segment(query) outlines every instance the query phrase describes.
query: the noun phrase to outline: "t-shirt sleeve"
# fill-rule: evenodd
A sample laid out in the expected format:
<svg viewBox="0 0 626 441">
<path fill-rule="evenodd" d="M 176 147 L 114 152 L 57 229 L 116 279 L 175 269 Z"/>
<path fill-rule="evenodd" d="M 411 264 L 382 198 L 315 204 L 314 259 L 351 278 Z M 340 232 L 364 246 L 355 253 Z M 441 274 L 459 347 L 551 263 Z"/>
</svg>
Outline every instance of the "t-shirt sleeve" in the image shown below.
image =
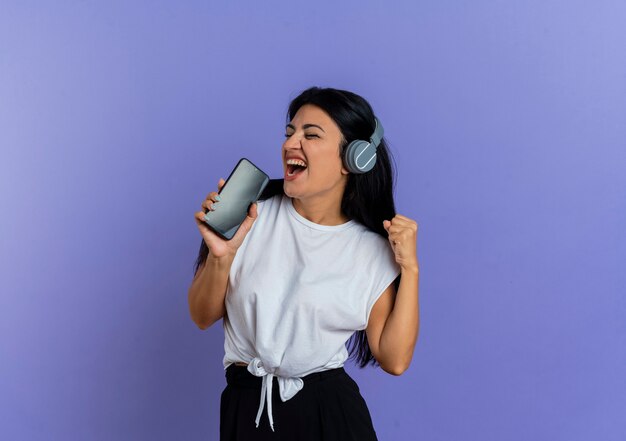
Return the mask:
<svg viewBox="0 0 626 441">
<path fill-rule="evenodd" d="M 279 194 L 266 198 L 268 199 L 260 199 L 256 201 L 257 207 L 257 215 L 260 216 L 263 211 L 264 211 L 266 207 L 271 207 L 275 204 L 280 204 L 281 194 Z M 270 208 L 269 211 L 272 211 L 272 208 Z"/>
<path fill-rule="evenodd" d="M 267 202 L 267 200 L 258 200 L 257 202 L 256 200 L 257 208 L 257 216 L 259 216 L 263 210 L 263 209 Z"/>
<path fill-rule="evenodd" d="M 239 248 L 231 265 L 231 275 L 233 275 L 233 270 L 241 257 L 245 252 L 248 245 L 247 244 L 252 236 L 252 230 L 254 230 L 256 225 L 259 223 L 263 212 L 267 204 L 272 202 L 268 199 L 266 200 L 260 200 L 256 201 L 257 205 L 257 217 L 253 223 L 251 231 L 247 233 L 243 240 L 243 241 Z"/>
<path fill-rule="evenodd" d="M 373 306 L 387 288 L 398 276 L 401 272 L 400 266 L 396 263 L 394 254 L 388 240 L 378 236 L 376 242 L 376 251 L 371 253 L 370 267 L 372 271 L 371 288 L 369 293 L 365 313 L 365 321 L 364 330 L 367 326 Z"/>
</svg>

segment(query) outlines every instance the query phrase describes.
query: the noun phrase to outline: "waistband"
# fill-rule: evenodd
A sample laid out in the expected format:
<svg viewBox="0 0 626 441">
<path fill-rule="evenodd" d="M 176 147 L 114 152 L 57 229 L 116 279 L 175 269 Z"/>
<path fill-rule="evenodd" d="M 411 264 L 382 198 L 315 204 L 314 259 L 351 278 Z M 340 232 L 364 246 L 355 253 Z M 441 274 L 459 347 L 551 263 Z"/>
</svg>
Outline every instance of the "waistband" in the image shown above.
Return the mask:
<svg viewBox="0 0 626 441">
<path fill-rule="evenodd" d="M 272 410 L 272 392 L 275 379 L 278 387 L 280 398 L 284 402 L 290 399 L 302 389 L 305 383 L 313 383 L 322 381 L 345 372 L 343 367 L 317 372 L 301 377 L 282 377 L 266 371 L 260 358 L 256 357 L 246 366 L 238 366 L 234 364 L 229 365 L 226 371 L 226 377 L 228 385 L 232 387 L 256 388 L 260 388 L 260 403 L 255 422 L 257 429 L 266 401 L 267 403 L 267 410 L 270 427 L 274 432 L 274 424 Z"/>
<path fill-rule="evenodd" d="M 226 370 L 225 376 L 228 385 L 247 388 L 258 388 L 262 387 L 263 377 L 256 376 L 249 372 L 247 366 L 239 366 L 233 363 Z M 302 377 L 299 377 L 306 383 L 320 381 L 346 372 L 343 367 L 339 367 L 324 371 L 312 373 Z M 273 380 L 275 385 L 278 381 L 278 378 L 274 376 Z"/>
</svg>

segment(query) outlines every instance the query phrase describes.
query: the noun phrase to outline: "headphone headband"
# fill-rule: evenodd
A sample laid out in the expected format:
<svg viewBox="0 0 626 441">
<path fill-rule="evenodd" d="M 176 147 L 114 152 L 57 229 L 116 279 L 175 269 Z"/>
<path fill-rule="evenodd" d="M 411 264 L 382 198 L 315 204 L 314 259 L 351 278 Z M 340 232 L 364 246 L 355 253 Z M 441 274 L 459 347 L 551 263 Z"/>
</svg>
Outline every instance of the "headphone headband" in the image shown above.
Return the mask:
<svg viewBox="0 0 626 441">
<path fill-rule="evenodd" d="M 374 132 L 370 138 L 370 143 L 371 143 L 375 146 L 373 147 L 378 147 L 382 139 L 384 133 L 384 129 L 377 118 L 375 116 L 375 128 Z"/>
</svg>

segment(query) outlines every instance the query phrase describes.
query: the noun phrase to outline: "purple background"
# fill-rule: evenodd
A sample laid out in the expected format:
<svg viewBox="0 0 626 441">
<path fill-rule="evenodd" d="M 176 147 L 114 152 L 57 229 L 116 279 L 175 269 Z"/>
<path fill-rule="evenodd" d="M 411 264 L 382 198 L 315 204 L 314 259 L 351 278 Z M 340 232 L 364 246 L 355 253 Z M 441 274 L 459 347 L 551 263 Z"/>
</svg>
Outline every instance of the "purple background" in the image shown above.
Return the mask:
<svg viewBox="0 0 626 441">
<path fill-rule="evenodd" d="M 626 133 L 626 4 L 622 1 L 435 1 L 413 2 L 183 2 L 3 1 L 0 5 L 0 291 L 0 440 L 217 440 L 220 394 L 225 384 L 222 365 L 223 337 L 221 322 L 202 333 L 188 314 L 187 294 L 200 237 L 192 215 L 239 158 L 246 155 L 276 178 L 281 174 L 280 150 L 288 101 L 308 85 L 348 88 L 368 98 L 383 123 L 398 165 L 397 210 L 419 222 L 421 329 L 411 368 L 400 377 L 347 365 L 367 400 L 380 440 L 586 440 L 623 441 L 626 437 Z"/>
</svg>

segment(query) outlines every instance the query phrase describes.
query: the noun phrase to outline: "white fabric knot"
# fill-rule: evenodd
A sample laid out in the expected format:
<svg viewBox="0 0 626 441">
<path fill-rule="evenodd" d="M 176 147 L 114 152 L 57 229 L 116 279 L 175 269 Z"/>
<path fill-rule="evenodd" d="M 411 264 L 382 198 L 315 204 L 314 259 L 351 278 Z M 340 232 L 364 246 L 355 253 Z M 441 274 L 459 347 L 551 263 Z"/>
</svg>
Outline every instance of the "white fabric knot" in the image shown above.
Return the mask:
<svg viewBox="0 0 626 441">
<path fill-rule="evenodd" d="M 257 429 L 258 428 L 263 409 L 266 401 L 268 405 L 268 417 L 272 431 L 274 431 L 274 425 L 272 411 L 272 389 L 274 375 L 278 379 L 279 393 L 282 401 L 284 402 L 290 399 L 303 388 L 304 384 L 303 380 L 298 377 L 282 377 L 266 371 L 260 358 L 256 357 L 247 365 L 247 370 L 254 375 L 258 377 L 263 377 L 262 384 L 260 404 L 255 421 Z"/>
</svg>

